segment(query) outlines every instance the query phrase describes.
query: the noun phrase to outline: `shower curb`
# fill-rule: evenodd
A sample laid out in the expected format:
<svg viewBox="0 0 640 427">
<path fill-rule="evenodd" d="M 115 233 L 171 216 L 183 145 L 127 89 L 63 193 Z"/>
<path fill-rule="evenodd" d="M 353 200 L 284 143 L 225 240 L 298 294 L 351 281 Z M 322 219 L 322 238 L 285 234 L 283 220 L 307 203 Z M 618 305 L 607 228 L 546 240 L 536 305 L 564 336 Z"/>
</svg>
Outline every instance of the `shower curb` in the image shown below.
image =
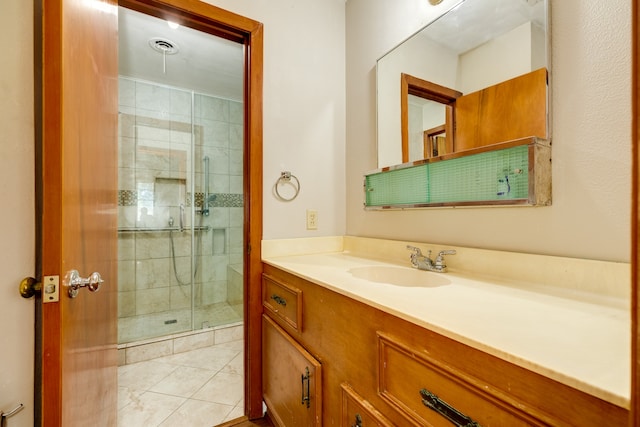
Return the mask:
<svg viewBox="0 0 640 427">
<path fill-rule="evenodd" d="M 207 328 L 150 339 L 118 345 L 118 366 L 121 366 L 171 355 L 233 341 L 242 340 L 244 336 L 243 327 L 243 322 L 236 322 L 236 323 L 220 326 Z"/>
</svg>

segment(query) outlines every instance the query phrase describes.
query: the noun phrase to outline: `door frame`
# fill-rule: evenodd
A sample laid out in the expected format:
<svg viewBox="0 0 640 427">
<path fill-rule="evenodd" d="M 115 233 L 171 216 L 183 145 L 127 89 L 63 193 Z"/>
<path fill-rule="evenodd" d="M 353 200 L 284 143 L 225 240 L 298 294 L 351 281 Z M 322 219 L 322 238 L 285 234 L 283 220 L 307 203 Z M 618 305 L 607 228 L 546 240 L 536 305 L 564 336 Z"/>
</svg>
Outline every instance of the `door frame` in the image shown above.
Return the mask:
<svg viewBox="0 0 640 427">
<path fill-rule="evenodd" d="M 263 129 L 262 107 L 263 91 L 263 24 L 251 19 L 200 1 L 186 0 L 119 0 L 119 5 L 145 14 L 172 21 L 185 26 L 241 43 L 245 46 L 244 105 L 244 237 L 245 246 L 243 279 L 244 283 L 244 352 L 245 414 L 251 419 L 262 417 L 261 330 L 261 315 L 262 311 L 261 288 L 262 260 L 261 261 L 262 219 L 262 151 Z"/>
<path fill-rule="evenodd" d="M 117 4 L 146 14 L 176 22 L 186 26 L 240 43 L 245 46 L 244 101 L 244 178 L 243 182 L 244 202 L 244 325 L 245 415 L 252 419 L 262 417 L 261 335 L 261 283 L 262 265 L 261 261 L 262 219 L 262 151 L 263 129 L 262 109 L 263 87 L 263 24 L 253 20 L 206 3 L 194 0 L 118 0 Z M 49 420 L 60 420 L 62 375 L 60 371 L 62 360 L 55 347 L 62 332 L 57 328 L 59 336 L 49 337 L 45 343 L 37 344 L 35 371 L 35 421 L 42 425 L 42 414 L 46 413 Z M 43 191 L 43 182 L 58 182 L 45 174 L 58 174 L 53 168 L 43 171 L 42 137 L 44 126 L 60 132 L 56 122 L 58 111 L 57 103 L 61 94 L 54 85 L 50 85 L 47 100 L 39 91 L 35 90 L 36 175 L 36 193 L 42 195 L 45 199 L 36 198 L 36 216 L 41 219 L 44 206 L 48 206 L 47 197 L 55 199 L 60 189 L 47 192 Z M 43 14 L 43 0 L 34 0 L 34 22 L 35 64 L 49 64 L 46 71 L 36 65 L 34 76 L 36 89 L 40 88 L 44 78 L 53 81 L 59 80 L 61 43 L 56 39 L 44 46 L 43 24 L 59 22 L 62 11 L 57 8 L 47 9 L 48 14 Z M 48 309 L 39 299 L 36 303 L 36 318 L 42 316 L 43 310 L 55 311 L 57 304 L 50 304 Z M 36 247 L 42 247 L 43 231 L 38 219 L 36 223 Z M 36 253 L 36 276 L 42 277 L 42 254 Z M 59 366 L 42 366 L 42 353 L 49 353 L 47 364 Z M 42 325 L 36 322 L 36 336 L 42 336 Z M 49 209 L 47 215 L 61 216 L 57 209 Z M 47 240 L 56 241 L 60 236 L 47 236 Z M 48 156 L 57 156 L 60 152 L 51 152 Z"/>
<path fill-rule="evenodd" d="M 632 165 L 631 228 L 631 336 L 632 340 L 631 353 L 631 394 L 629 427 L 640 427 L 640 368 L 638 359 L 640 355 L 640 328 L 638 324 L 640 317 L 640 194 L 640 58 L 640 0 L 632 0 L 632 77 L 631 81 L 632 115 Z"/>
</svg>

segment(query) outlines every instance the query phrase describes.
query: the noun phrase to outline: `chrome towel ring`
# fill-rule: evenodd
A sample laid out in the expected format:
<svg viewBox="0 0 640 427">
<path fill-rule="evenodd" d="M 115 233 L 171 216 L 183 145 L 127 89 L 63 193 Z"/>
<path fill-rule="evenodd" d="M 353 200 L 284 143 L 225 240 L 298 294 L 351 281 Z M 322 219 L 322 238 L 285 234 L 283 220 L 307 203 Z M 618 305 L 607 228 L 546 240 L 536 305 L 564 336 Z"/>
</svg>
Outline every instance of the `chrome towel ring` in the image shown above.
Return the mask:
<svg viewBox="0 0 640 427">
<path fill-rule="evenodd" d="M 295 199 L 298 195 L 300 190 L 300 183 L 297 177 L 289 171 L 283 171 L 278 179 L 275 184 L 275 192 L 277 196 L 280 200 L 287 201 L 291 201 Z M 284 184 L 288 184 L 294 187 L 295 192 L 292 196 L 288 198 L 281 195 L 279 191 L 279 186 Z M 292 180 L 292 177 L 294 181 L 295 179 L 295 184 Z"/>
</svg>

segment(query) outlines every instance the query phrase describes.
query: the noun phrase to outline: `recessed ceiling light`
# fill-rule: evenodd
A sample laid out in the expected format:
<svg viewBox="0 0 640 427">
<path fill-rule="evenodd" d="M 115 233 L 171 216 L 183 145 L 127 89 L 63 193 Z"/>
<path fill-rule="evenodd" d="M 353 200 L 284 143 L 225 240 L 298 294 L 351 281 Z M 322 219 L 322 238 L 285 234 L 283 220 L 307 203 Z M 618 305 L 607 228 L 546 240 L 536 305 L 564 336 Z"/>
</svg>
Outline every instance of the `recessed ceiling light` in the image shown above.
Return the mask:
<svg viewBox="0 0 640 427">
<path fill-rule="evenodd" d="M 440 4 L 443 0 L 429 0 L 430 4 L 435 6 L 436 5 Z"/>
</svg>

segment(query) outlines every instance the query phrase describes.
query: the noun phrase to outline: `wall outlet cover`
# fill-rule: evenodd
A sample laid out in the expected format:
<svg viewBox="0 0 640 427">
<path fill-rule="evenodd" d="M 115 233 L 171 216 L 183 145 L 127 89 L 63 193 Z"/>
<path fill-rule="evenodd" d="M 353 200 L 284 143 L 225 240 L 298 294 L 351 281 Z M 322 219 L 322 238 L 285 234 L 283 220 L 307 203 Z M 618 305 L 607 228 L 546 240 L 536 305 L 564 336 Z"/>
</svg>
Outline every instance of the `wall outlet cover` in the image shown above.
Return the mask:
<svg viewBox="0 0 640 427">
<path fill-rule="evenodd" d="M 307 227 L 306 225 L 307 230 L 317 230 L 318 228 L 318 214 L 317 210 L 309 209 L 306 212 L 306 221 Z"/>
</svg>

